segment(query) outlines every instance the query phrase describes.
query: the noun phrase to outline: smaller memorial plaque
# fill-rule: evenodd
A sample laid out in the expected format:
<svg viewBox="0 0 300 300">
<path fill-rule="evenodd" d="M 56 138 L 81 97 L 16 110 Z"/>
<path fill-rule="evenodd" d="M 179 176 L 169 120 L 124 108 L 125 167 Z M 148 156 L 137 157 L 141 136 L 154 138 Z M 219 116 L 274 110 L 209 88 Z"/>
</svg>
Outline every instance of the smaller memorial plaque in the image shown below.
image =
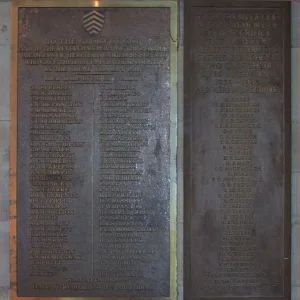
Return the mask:
<svg viewBox="0 0 300 300">
<path fill-rule="evenodd" d="M 290 3 L 284 2 L 227 1 L 185 1 L 185 10 L 185 181 L 185 281 L 184 288 L 186 300 L 228 298 L 233 299 L 290 299 L 290 113 Z"/>
<path fill-rule="evenodd" d="M 176 123 L 176 52 L 176 28 L 177 2 L 167 1 L 147 1 L 140 3 L 133 1 L 76 1 L 76 6 L 68 7 L 71 1 L 61 1 L 53 7 L 53 1 L 23 2 L 17 1 L 13 8 L 13 23 L 17 30 L 14 36 L 12 106 L 18 120 L 13 119 L 12 139 L 17 139 L 17 145 L 13 144 L 12 170 L 17 171 L 17 178 L 11 177 L 17 193 L 16 202 L 12 206 L 12 217 L 16 216 L 16 222 L 12 219 L 12 280 L 13 284 L 12 297 L 69 297 L 172 298 L 176 292 L 176 235 L 170 233 L 176 226 L 176 198 L 174 189 L 176 169 L 175 159 Z"/>
</svg>

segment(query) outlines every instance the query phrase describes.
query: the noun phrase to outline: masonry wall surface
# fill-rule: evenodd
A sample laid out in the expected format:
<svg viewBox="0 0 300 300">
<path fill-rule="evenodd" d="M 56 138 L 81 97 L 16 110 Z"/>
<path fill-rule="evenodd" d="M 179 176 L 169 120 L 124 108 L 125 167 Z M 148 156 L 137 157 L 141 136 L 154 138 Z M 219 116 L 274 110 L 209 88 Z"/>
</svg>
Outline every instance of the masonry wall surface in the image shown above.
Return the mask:
<svg viewBox="0 0 300 300">
<path fill-rule="evenodd" d="M 9 106 L 10 98 L 9 100 L 10 92 L 10 2 L 6 1 L 0 1 L 0 299 L 3 300 L 9 299 L 9 152 L 10 134 L 9 130 L 10 126 L 10 110 Z"/>
</svg>

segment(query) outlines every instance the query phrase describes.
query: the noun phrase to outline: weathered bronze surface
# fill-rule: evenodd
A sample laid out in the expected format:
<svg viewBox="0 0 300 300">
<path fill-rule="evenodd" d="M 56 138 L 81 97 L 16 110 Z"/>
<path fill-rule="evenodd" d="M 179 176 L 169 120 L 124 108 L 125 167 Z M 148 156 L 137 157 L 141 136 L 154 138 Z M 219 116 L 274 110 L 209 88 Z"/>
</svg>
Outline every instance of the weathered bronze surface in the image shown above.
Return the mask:
<svg viewBox="0 0 300 300">
<path fill-rule="evenodd" d="M 101 7 L 85 7 L 86 2 L 76 2 L 78 7 L 52 7 L 45 2 L 43 7 L 36 7 L 36 2 L 25 2 L 16 11 L 18 23 L 16 57 L 17 94 L 13 94 L 16 98 L 17 120 L 17 196 L 16 200 L 17 236 L 17 269 L 16 284 L 18 297 L 173 297 L 175 290 L 176 267 L 175 234 L 169 234 L 175 227 L 174 175 L 176 171 L 173 158 L 176 127 L 170 127 L 176 115 L 176 81 L 171 73 L 176 71 L 176 41 L 169 35 L 177 33 L 170 28 L 176 12 L 176 3 L 166 2 L 150 2 L 139 5 L 135 2 L 107 3 L 101 2 Z"/>
<path fill-rule="evenodd" d="M 290 6 L 288 2 L 220 1 L 187 1 L 185 7 L 185 186 L 185 299 L 217 299 L 221 298 L 238 299 L 290 299 L 290 94 Z"/>
</svg>

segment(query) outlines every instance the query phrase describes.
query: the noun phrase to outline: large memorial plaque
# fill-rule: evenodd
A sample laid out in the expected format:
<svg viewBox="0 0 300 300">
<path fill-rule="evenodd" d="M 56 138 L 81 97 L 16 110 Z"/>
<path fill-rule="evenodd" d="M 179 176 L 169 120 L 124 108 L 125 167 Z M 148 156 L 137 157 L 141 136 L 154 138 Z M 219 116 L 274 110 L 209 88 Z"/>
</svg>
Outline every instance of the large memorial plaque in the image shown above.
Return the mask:
<svg viewBox="0 0 300 300">
<path fill-rule="evenodd" d="M 74 1 L 76 7 L 69 7 L 73 1 L 30 1 L 16 2 L 13 8 L 13 23 L 12 118 L 12 196 L 12 216 L 16 215 L 12 222 L 12 280 L 16 283 L 17 297 L 107 297 L 138 298 L 149 297 L 172 298 L 175 292 L 176 266 L 175 216 L 176 206 L 175 174 L 176 118 L 176 2 L 152 1 L 136 2 Z"/>
<path fill-rule="evenodd" d="M 185 12 L 185 188 L 185 299 L 217 299 L 221 298 L 238 299 L 290 299 L 290 72 L 290 19 L 288 2 L 218 1 L 191 1 L 186 3 Z"/>
</svg>

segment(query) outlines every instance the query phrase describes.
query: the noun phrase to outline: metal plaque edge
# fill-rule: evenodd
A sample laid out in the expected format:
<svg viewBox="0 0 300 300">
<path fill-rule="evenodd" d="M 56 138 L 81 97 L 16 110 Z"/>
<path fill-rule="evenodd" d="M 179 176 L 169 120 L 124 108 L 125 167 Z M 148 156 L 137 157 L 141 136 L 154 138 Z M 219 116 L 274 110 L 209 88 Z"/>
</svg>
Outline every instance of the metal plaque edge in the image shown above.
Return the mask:
<svg viewBox="0 0 300 300">
<path fill-rule="evenodd" d="M 233 1 L 227 0 L 222 1 L 218 0 L 186 0 L 184 3 L 184 45 L 185 49 L 183 58 L 184 64 L 183 76 L 184 102 L 183 108 L 185 116 L 191 112 L 191 103 L 188 89 L 189 79 L 188 81 L 189 49 L 189 20 L 189 11 L 191 7 L 205 7 L 258 8 L 262 9 L 273 8 L 282 8 L 284 17 L 283 30 L 284 36 L 283 40 L 284 60 L 283 69 L 284 75 L 283 84 L 284 88 L 283 95 L 283 113 L 285 125 L 284 132 L 284 150 L 285 154 L 284 161 L 284 170 L 285 174 L 284 181 L 285 185 L 284 198 L 284 276 L 283 286 L 284 290 L 283 296 L 277 297 L 240 297 L 236 296 L 222 297 L 204 297 L 192 298 L 190 294 L 191 263 L 190 254 L 190 242 L 191 238 L 190 233 L 190 210 L 189 201 L 187 201 L 186 193 L 190 188 L 192 166 L 190 158 L 190 138 L 191 122 L 184 117 L 184 147 L 183 162 L 184 178 L 183 180 L 185 188 L 183 194 L 185 199 L 184 204 L 184 226 L 183 230 L 184 236 L 184 250 L 183 259 L 184 263 L 183 300 L 217 300 L 224 299 L 263 300 L 269 299 L 284 300 L 291 300 L 291 286 L 292 282 L 291 273 L 291 253 L 292 249 L 291 226 L 291 209 L 292 205 L 291 200 L 292 170 L 291 143 L 291 121 L 292 123 L 291 114 L 291 37 L 290 33 L 291 23 L 291 1 L 257 0 L 250 1 L 244 0 L 237 0 Z"/>
<path fill-rule="evenodd" d="M 10 63 L 11 63 L 10 72 L 10 131 L 10 233 L 10 300 L 40 300 L 44 299 L 51 300 L 113 300 L 128 300 L 133 298 L 113 297 L 40 297 L 18 297 L 17 294 L 17 194 L 17 61 L 18 39 L 18 8 L 23 7 L 96 7 L 100 6 L 102 7 L 164 7 L 170 9 L 170 57 L 171 61 L 170 66 L 170 128 L 170 297 L 154 298 L 158 300 L 175 300 L 177 296 L 177 127 L 178 129 L 177 120 L 178 113 L 177 102 L 177 51 L 178 11 L 177 0 L 168 0 L 164 1 L 150 0 L 141 1 L 103 0 L 99 1 L 87 0 L 64 0 L 60 1 L 50 0 L 12 0 L 10 13 L 11 19 L 11 54 Z M 135 300 L 144 300 L 150 298 L 134 298 Z"/>
</svg>

